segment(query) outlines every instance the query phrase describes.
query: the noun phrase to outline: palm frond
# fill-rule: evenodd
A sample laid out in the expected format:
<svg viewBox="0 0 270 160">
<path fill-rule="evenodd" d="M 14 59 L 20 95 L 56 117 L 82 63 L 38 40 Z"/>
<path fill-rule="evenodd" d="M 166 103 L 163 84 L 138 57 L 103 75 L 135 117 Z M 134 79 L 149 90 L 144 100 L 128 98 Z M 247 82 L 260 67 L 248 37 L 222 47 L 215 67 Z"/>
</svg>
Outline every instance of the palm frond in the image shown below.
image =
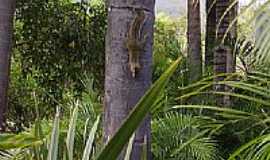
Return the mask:
<svg viewBox="0 0 270 160">
<path fill-rule="evenodd" d="M 218 157 L 218 151 L 216 142 L 209 137 L 207 135 L 208 130 L 200 130 L 199 128 L 201 121 L 198 119 L 189 115 L 184 115 L 180 113 L 176 112 L 169 112 L 163 116 L 153 120 L 152 126 L 153 142 L 153 153 L 157 159 L 183 159 L 187 160 L 191 159 L 204 160 L 216 160 Z"/>
</svg>

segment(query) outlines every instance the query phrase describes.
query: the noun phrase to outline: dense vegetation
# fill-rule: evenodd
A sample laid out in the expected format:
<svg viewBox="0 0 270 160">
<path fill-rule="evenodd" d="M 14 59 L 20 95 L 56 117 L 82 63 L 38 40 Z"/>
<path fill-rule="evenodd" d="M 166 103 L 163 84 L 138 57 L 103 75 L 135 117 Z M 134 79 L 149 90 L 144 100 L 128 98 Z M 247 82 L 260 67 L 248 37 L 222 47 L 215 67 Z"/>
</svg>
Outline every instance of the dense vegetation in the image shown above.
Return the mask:
<svg viewBox="0 0 270 160">
<path fill-rule="evenodd" d="M 219 14 L 217 9 L 216 14 L 226 19 L 226 11 L 230 12 L 230 24 L 225 34 L 220 38 L 221 31 L 218 27 L 224 27 L 222 20 L 217 20 L 215 29 L 217 36 L 212 46 L 207 45 L 210 34 L 203 29 L 199 45 L 202 58 L 200 64 L 193 64 L 191 53 L 196 53 L 192 49 L 194 36 L 190 35 L 190 17 L 185 16 L 173 19 L 164 13 L 157 13 L 155 21 L 153 39 L 152 76 L 153 84 L 129 114 L 117 132 L 104 145 L 104 126 L 106 115 L 104 99 L 108 98 L 104 92 L 106 88 L 106 68 L 109 64 L 107 53 L 115 48 L 110 42 L 119 40 L 124 34 L 118 39 L 110 35 L 113 24 L 110 18 L 115 15 L 106 12 L 107 4 L 100 0 L 74 2 L 67 0 L 17 0 L 13 28 L 13 37 L 9 87 L 8 94 L 8 107 L 4 124 L 5 128 L 0 135 L 0 159 L 7 160 L 11 159 L 22 160 L 87 160 L 91 159 L 104 160 L 115 159 L 119 154 L 124 160 L 134 159 L 133 143 L 137 142 L 134 132 L 146 117 L 151 113 L 151 156 L 149 156 L 147 136 L 143 137 L 141 144 L 142 148 L 139 159 L 174 160 L 270 160 L 270 125 L 269 120 L 270 94 L 269 37 L 269 1 L 257 4 L 256 0 L 245 6 L 241 6 L 236 16 L 229 10 L 234 8 L 238 1 L 232 2 L 223 14 Z M 219 68 L 223 57 L 217 57 L 222 51 L 226 52 L 226 72 L 220 72 Z M 212 62 L 208 62 L 207 53 L 207 47 L 211 48 L 213 56 Z M 128 82 L 129 84 L 143 81 L 143 75 L 139 74 L 139 78 Z M 229 62 L 228 54 L 233 54 L 233 61 Z M 194 74 L 201 67 L 201 73 Z M 0 24 L 1 22 L 1 5 L 0 7 Z M 120 77 L 114 81 L 121 81 Z M 237 32 L 234 37 L 234 28 Z M 131 92 L 122 94 L 135 94 Z M 0 0 L 0 5 L 5 2 Z M 120 58 L 126 57 L 119 54 Z"/>
</svg>

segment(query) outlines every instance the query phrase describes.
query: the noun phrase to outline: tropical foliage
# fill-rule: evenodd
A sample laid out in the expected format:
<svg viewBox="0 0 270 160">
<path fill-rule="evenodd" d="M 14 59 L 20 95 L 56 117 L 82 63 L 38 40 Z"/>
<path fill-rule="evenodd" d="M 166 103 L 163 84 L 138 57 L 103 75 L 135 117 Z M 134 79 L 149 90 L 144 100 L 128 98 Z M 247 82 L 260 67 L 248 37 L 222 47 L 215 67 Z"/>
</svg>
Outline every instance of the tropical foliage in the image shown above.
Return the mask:
<svg viewBox="0 0 270 160">
<path fill-rule="evenodd" d="M 76 2 L 67 0 L 47 1 L 31 0 L 18 0 L 16 10 L 15 28 L 9 92 L 9 109 L 7 118 L 8 128 L 6 133 L 0 134 L 0 159 L 7 160 L 90 160 L 113 160 L 122 154 L 125 160 L 131 160 L 133 144 L 136 139 L 135 132 L 147 115 L 151 114 L 151 142 L 152 158 L 158 160 L 224 160 L 270 160 L 270 118 L 269 114 L 270 94 L 269 42 L 270 37 L 269 30 L 270 0 L 260 2 L 253 0 L 246 6 L 240 8 L 240 12 L 232 22 L 227 32 L 237 22 L 238 30 L 237 40 L 231 40 L 230 44 L 236 57 L 236 71 L 232 73 L 211 74 L 204 77 L 199 81 L 189 84 L 187 76 L 187 63 L 186 17 L 172 19 L 164 14 L 158 14 L 155 25 L 153 57 L 153 84 L 135 106 L 114 136 L 104 145 L 102 128 L 105 55 L 105 33 L 107 25 L 106 17 L 105 2 L 98 0 Z M 141 160 L 148 159 L 146 137 L 143 143 Z M 230 103 L 221 105 L 216 102 L 220 97 L 227 99 Z M 214 89 L 221 86 L 226 86 L 224 91 Z M 222 80 L 216 81 L 221 76 Z"/>
</svg>

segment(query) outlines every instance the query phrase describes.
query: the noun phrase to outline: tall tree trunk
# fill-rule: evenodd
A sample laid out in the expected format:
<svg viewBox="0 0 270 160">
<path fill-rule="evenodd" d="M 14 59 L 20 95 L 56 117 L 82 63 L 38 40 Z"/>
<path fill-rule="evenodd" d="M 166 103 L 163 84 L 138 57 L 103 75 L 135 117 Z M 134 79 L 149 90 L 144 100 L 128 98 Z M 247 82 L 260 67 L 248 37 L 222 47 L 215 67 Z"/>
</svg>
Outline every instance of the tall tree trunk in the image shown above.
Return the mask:
<svg viewBox="0 0 270 160">
<path fill-rule="evenodd" d="M 10 60 L 12 41 L 13 18 L 15 6 L 15 0 L 0 0 L 0 131 L 4 131 L 5 129 L 5 120 L 6 116 L 5 116 L 7 108 L 7 93 L 9 80 Z"/>
<path fill-rule="evenodd" d="M 229 9 L 230 4 L 230 0 L 217 0 L 216 3 L 216 10 L 217 22 L 216 20 L 217 28 L 217 35 L 216 33 L 217 46 L 214 53 L 214 75 L 218 75 L 227 72 L 227 57 L 231 55 L 230 51 L 228 50 L 230 42 L 230 40 L 229 35 L 226 35 L 226 32 L 228 30 L 230 23 L 230 12 L 227 12 L 228 7 Z M 225 98 L 224 96 L 218 95 L 217 94 L 216 101 L 217 105 L 222 106 L 224 106 L 225 102 L 224 103 Z M 217 85 L 215 85 L 215 91 L 220 92 L 225 92 L 225 85 L 221 84 Z M 220 76 L 215 78 L 215 80 L 217 83 L 224 80 L 226 76 Z M 222 44 L 223 39 L 225 35 L 227 36 L 224 42 L 224 44 Z"/>
<path fill-rule="evenodd" d="M 219 46 L 215 48 L 214 55 L 214 71 L 215 79 L 214 79 L 217 83 L 224 80 L 225 78 L 225 76 L 220 76 L 220 74 L 227 73 L 227 55 L 230 54 L 231 51 L 229 47 L 228 46 L 220 45 Z M 220 95 L 216 95 L 216 104 L 220 106 L 224 106 L 227 102 L 224 100 L 228 100 L 227 97 Z M 224 92 L 226 87 L 222 84 L 218 84 L 213 87 L 215 87 L 214 90 L 218 92 Z"/>
<path fill-rule="evenodd" d="M 215 64 L 214 68 L 215 72 L 216 75 L 222 73 L 231 73 L 235 72 L 236 62 L 236 57 L 233 51 L 234 51 L 234 47 L 232 42 L 236 42 L 237 31 L 237 27 L 236 22 L 230 30 L 228 30 L 231 24 L 237 15 L 238 6 L 237 2 L 236 5 L 232 7 L 231 6 L 232 4 L 235 0 L 217 0 L 216 3 L 216 7 L 217 25 L 218 23 L 216 38 L 219 45 L 216 50 L 214 54 L 215 60 L 214 59 Z M 217 104 L 227 106 L 231 104 L 230 97 L 226 96 L 220 96 L 223 98 L 218 98 L 217 100 Z M 231 88 L 223 85 L 217 85 L 215 90 L 222 92 L 231 90 Z M 216 78 L 216 82 L 224 80 L 225 76 Z M 221 58 L 222 56 L 222 59 L 218 59 L 216 58 Z M 219 68 L 224 68 L 222 69 L 217 69 Z M 232 9 L 228 10 L 230 8 Z"/>
<path fill-rule="evenodd" d="M 216 1 L 214 0 L 206 0 L 206 27 L 205 52 L 205 70 L 207 73 L 207 74 L 211 72 L 213 69 L 214 53 L 214 49 L 216 42 L 215 40 L 216 36 Z"/>
<path fill-rule="evenodd" d="M 236 43 L 238 35 L 237 34 L 237 27 L 238 23 L 237 19 L 239 6 L 239 1 L 237 0 L 231 0 L 231 3 L 229 4 L 233 5 L 232 9 L 231 10 L 231 23 L 233 23 L 233 25 L 230 31 L 231 35 L 231 38 L 233 43 L 232 47 L 234 47 L 233 45 Z M 230 48 L 232 49 L 231 57 L 232 59 L 229 58 L 227 59 L 229 67 L 227 67 L 227 71 L 230 73 L 234 73 L 236 70 L 236 52 L 239 50 L 234 50 L 234 48 Z"/>
<path fill-rule="evenodd" d="M 187 34 L 188 40 L 188 59 L 189 79 L 189 83 L 192 83 L 200 79 L 202 75 L 202 64 L 201 45 L 201 31 L 200 12 L 200 0 L 188 0 L 188 30 Z"/>
<path fill-rule="evenodd" d="M 238 50 L 235 50 L 235 46 L 237 41 L 237 18 L 238 12 L 239 2 L 235 0 L 231 0 L 230 2 L 230 6 L 233 5 L 233 6 L 230 11 L 230 23 L 234 23 L 232 25 L 232 27 L 229 32 L 230 37 L 229 37 L 231 42 L 230 44 L 230 48 L 228 54 L 226 58 L 227 61 L 226 66 L 226 72 L 229 73 L 234 73 L 236 70 L 236 52 L 238 52 Z M 231 106 L 233 102 L 232 103 L 232 98 L 229 96 L 224 96 L 224 105 L 227 106 Z M 225 91 L 228 92 L 233 92 L 233 88 L 228 86 L 225 86 Z"/>
<path fill-rule="evenodd" d="M 154 12 L 155 0 L 107 0 L 108 12 L 108 28 L 106 38 L 106 61 L 105 84 L 105 96 L 104 131 L 104 138 L 106 144 L 111 137 L 115 134 L 131 110 L 151 85 L 152 73 L 151 67 L 152 63 L 153 28 L 154 20 Z M 145 13 L 146 19 L 145 23 L 141 28 L 143 33 L 147 33 L 146 42 L 139 56 L 140 69 L 136 68 L 135 78 L 129 63 L 129 51 L 126 44 L 128 39 L 128 32 L 137 14 L 135 10 L 141 10 Z M 143 146 L 145 146 L 145 138 L 147 141 L 147 147 L 148 159 L 151 159 L 150 146 L 150 116 L 148 116 L 136 132 L 136 136 L 134 142 L 131 160 L 139 160 L 141 157 Z M 123 154 L 118 157 L 123 160 Z"/>
<path fill-rule="evenodd" d="M 230 42 L 235 42 L 237 37 L 237 21 L 234 21 L 237 16 L 238 8 L 238 1 L 234 0 L 216 0 L 216 24 L 218 24 L 217 29 L 216 39 L 218 44 L 224 43 L 222 44 L 229 47 L 230 47 L 232 50 L 234 46 L 231 45 L 235 45 Z M 232 27 L 230 29 L 229 26 L 233 23 Z M 226 37 L 224 41 L 221 41 L 225 38 L 223 37 Z M 230 5 L 235 4 L 233 7 Z"/>
<path fill-rule="evenodd" d="M 230 0 L 216 0 L 216 10 L 217 22 L 216 20 L 217 26 L 217 31 L 216 38 L 219 44 L 221 44 L 223 39 L 226 35 L 226 40 L 225 38 L 224 45 L 228 46 L 230 41 L 230 31 L 228 35 L 225 34 L 228 29 L 231 22 L 230 12 L 227 11 L 230 5 Z"/>
</svg>

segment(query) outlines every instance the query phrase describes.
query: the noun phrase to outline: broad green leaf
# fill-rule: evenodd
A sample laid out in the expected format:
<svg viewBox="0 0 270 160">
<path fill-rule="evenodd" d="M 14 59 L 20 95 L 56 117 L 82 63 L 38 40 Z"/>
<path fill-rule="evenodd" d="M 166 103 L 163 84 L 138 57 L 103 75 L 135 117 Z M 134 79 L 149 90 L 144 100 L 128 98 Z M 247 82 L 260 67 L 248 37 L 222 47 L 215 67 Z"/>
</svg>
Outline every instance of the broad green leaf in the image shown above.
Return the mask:
<svg viewBox="0 0 270 160">
<path fill-rule="evenodd" d="M 49 151 L 48 158 L 46 159 L 51 160 L 57 160 L 58 150 L 59 133 L 59 126 L 60 120 L 59 113 L 60 115 L 58 108 L 57 111 L 55 118 L 52 132 L 51 137 Z"/>
<path fill-rule="evenodd" d="M 91 118 L 87 118 L 86 122 L 85 122 L 83 136 L 83 141 L 86 142 L 87 140 L 87 130 L 90 119 Z"/>
<path fill-rule="evenodd" d="M 130 139 L 128 144 L 128 148 L 127 146 L 125 157 L 124 160 L 130 160 L 131 152 L 132 154 L 133 143 L 135 138 L 135 134 L 133 134 Z"/>
<path fill-rule="evenodd" d="M 93 143 L 95 138 L 95 135 L 97 131 L 99 122 L 100 120 L 100 116 L 98 116 L 89 134 L 88 141 L 87 139 L 86 147 L 85 147 L 82 160 L 89 160 L 90 155 L 93 147 Z"/>
<path fill-rule="evenodd" d="M 74 143 L 75 133 L 76 127 L 76 123 L 78 115 L 78 102 L 77 102 L 72 114 L 71 121 L 70 119 L 69 127 L 67 135 L 66 144 L 68 155 L 68 159 L 71 160 L 73 159 L 73 155 Z"/>
</svg>

